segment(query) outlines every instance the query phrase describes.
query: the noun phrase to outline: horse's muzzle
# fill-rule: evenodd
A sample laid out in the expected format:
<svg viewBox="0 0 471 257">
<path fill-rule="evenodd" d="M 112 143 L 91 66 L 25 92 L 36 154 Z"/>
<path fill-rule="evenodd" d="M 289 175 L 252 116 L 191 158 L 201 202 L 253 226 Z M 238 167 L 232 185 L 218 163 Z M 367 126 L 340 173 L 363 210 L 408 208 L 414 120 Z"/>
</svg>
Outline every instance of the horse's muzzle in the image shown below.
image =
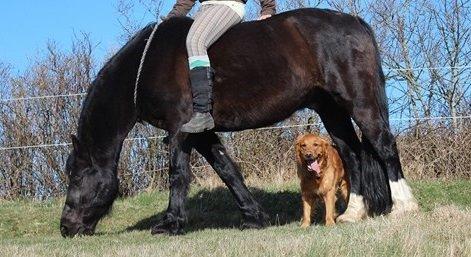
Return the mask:
<svg viewBox="0 0 471 257">
<path fill-rule="evenodd" d="M 94 228 L 90 228 L 86 226 L 82 225 L 77 225 L 67 224 L 67 222 L 63 221 L 61 221 L 60 230 L 61 234 L 64 238 L 78 236 L 85 235 L 89 235 L 89 236 L 94 234 Z"/>
</svg>

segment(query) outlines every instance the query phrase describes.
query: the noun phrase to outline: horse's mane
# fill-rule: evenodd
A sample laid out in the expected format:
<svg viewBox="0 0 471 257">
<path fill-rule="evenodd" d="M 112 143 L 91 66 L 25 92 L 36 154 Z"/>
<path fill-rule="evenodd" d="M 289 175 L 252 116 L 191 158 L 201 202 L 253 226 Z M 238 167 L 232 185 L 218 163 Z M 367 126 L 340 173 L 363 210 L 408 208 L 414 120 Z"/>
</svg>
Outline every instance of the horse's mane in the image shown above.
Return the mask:
<svg viewBox="0 0 471 257">
<path fill-rule="evenodd" d="M 106 61 L 102 68 L 98 72 L 96 77 L 89 88 L 88 93 L 93 89 L 96 82 L 102 78 L 105 73 L 111 69 L 118 61 L 123 59 L 125 55 L 126 55 L 131 51 L 136 49 L 137 45 L 145 41 L 151 32 L 156 23 L 154 22 L 149 24 L 140 30 L 129 39 L 123 47 L 122 47 Z"/>
<path fill-rule="evenodd" d="M 100 69 L 95 78 L 91 83 L 87 90 L 87 95 L 82 105 L 82 112 L 80 116 L 81 123 L 79 121 L 78 135 L 80 135 L 82 131 L 82 126 L 84 125 L 83 120 L 88 114 L 88 111 L 83 111 L 90 107 L 90 103 L 100 91 L 107 90 L 102 87 L 102 85 L 106 85 L 105 81 L 111 76 L 115 75 L 114 70 L 121 66 L 122 61 L 129 61 L 130 57 L 135 54 L 142 47 L 143 48 L 145 44 L 145 41 L 150 34 L 152 30 L 156 23 L 150 23 L 138 32 L 132 37 L 128 41 L 125 45 L 118 50 L 112 57 L 107 60 L 101 69 Z"/>
</svg>

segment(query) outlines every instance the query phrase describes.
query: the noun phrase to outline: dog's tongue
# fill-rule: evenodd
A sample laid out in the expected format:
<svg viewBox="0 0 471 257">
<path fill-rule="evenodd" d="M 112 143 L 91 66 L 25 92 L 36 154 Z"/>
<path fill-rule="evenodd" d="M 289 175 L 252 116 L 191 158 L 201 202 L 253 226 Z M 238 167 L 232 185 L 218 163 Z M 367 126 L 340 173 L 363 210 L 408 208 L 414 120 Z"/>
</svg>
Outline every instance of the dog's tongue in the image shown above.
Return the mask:
<svg viewBox="0 0 471 257">
<path fill-rule="evenodd" d="M 318 162 L 316 161 L 315 161 L 309 165 L 309 168 L 313 171 L 314 171 L 318 174 L 320 174 L 320 167 Z"/>
</svg>

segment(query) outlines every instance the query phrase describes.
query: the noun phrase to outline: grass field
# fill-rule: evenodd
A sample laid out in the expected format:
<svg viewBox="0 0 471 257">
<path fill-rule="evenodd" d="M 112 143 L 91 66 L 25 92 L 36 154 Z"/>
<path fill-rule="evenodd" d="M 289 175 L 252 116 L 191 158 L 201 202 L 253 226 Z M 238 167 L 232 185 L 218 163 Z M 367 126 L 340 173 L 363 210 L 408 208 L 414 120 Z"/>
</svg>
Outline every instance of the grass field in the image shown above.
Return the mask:
<svg viewBox="0 0 471 257">
<path fill-rule="evenodd" d="M 197 188 L 191 191 L 188 203 L 189 221 L 186 234 L 182 236 L 151 236 L 149 229 L 162 213 L 167 205 L 167 192 L 143 193 L 135 197 L 117 200 L 111 215 L 101 222 L 95 236 L 64 239 L 59 234 L 59 219 L 62 206 L 62 199 L 45 202 L 20 201 L 0 201 L 0 256 L 471 256 L 471 181 L 458 181 L 454 182 L 419 182 L 411 183 L 421 208 L 421 212 L 398 219 L 386 217 L 378 217 L 355 224 L 343 224 L 330 228 L 315 224 L 309 229 L 303 230 L 298 227 L 300 201 L 298 188 L 295 182 L 279 186 L 267 186 L 260 189 L 251 188 L 254 193 L 271 217 L 271 226 L 263 230 L 241 231 L 237 229 L 240 221 L 240 215 L 228 191 L 224 187 L 212 190 Z"/>
</svg>

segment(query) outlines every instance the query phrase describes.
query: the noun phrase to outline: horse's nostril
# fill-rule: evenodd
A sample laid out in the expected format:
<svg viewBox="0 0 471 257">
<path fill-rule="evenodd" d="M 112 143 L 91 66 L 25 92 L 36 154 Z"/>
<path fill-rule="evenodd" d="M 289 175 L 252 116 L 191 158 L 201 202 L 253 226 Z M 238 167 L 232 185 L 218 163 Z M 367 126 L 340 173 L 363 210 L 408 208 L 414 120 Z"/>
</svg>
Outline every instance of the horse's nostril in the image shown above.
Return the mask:
<svg viewBox="0 0 471 257">
<path fill-rule="evenodd" d="M 65 225 L 61 225 L 60 229 L 61 233 L 62 236 L 64 237 L 68 236 L 68 229 Z"/>
</svg>

